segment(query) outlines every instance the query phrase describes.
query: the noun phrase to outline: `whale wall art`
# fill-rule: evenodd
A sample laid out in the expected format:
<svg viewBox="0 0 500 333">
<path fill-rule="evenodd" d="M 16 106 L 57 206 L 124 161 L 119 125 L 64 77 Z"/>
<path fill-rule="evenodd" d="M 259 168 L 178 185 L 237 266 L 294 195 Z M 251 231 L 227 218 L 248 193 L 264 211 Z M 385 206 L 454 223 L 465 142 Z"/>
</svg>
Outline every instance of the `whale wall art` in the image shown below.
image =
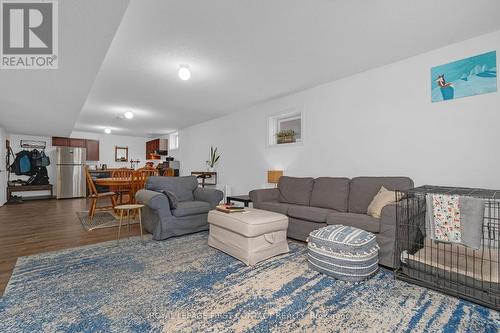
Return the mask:
<svg viewBox="0 0 500 333">
<path fill-rule="evenodd" d="M 490 52 L 467 58 L 431 68 L 431 87 L 432 91 L 431 96 L 432 102 L 438 102 L 470 96 L 497 92 L 497 66 L 496 51 Z"/>
</svg>

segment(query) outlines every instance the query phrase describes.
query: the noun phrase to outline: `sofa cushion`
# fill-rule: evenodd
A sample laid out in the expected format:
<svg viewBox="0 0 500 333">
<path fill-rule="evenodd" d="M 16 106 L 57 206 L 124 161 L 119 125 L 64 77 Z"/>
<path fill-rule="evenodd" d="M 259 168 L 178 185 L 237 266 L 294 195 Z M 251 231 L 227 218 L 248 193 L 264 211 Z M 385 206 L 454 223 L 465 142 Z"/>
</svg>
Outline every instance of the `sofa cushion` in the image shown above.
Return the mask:
<svg viewBox="0 0 500 333">
<path fill-rule="evenodd" d="M 349 184 L 350 180 L 347 178 L 322 177 L 314 179 L 314 184 L 310 200 L 310 206 L 328 208 L 343 212 L 347 212 L 347 207 L 349 191 Z"/>
<path fill-rule="evenodd" d="M 352 179 L 350 183 L 350 189 L 348 203 L 348 211 L 353 213 L 366 214 L 369 205 L 382 186 L 389 190 L 395 191 L 396 190 L 406 190 L 413 187 L 413 181 L 407 177 L 358 177 Z"/>
<path fill-rule="evenodd" d="M 308 221 L 314 222 L 325 223 L 327 218 L 328 214 L 335 212 L 334 210 L 316 207 L 297 205 L 290 205 L 287 212 L 288 216 Z"/>
<path fill-rule="evenodd" d="M 320 228 L 325 226 L 325 223 L 320 223 L 302 220 L 303 219 L 297 219 L 289 216 L 289 224 L 287 232 L 287 237 L 303 241 L 307 241 L 308 235 L 313 231 Z"/>
<path fill-rule="evenodd" d="M 366 214 L 346 213 L 338 212 L 340 213 L 332 213 L 327 216 L 327 224 L 332 225 L 341 225 L 350 226 L 371 232 L 378 233 L 380 229 L 380 220 L 374 218 Z"/>
<path fill-rule="evenodd" d="M 172 214 L 177 217 L 181 217 L 195 215 L 199 214 L 208 213 L 210 209 L 210 204 L 206 202 L 202 201 L 182 201 L 184 202 L 179 202 L 177 208 L 173 210 L 172 209 Z"/>
<path fill-rule="evenodd" d="M 313 188 L 314 180 L 313 178 L 299 178 L 295 177 L 281 176 L 278 183 L 278 188 L 280 192 L 279 201 L 286 203 L 304 205 L 309 205 L 311 193 Z"/>
<path fill-rule="evenodd" d="M 258 204 L 258 208 L 256 205 L 256 208 L 264 210 L 266 210 L 282 214 L 287 215 L 287 212 L 290 205 L 285 203 L 270 201 L 266 202 L 262 202 Z"/>
<path fill-rule="evenodd" d="M 154 191 L 169 191 L 175 194 L 179 202 L 186 201 L 193 201 L 194 199 L 193 191 L 198 187 L 198 183 L 195 176 L 173 177 L 166 177 L 152 176 L 147 179 L 145 186 L 146 189 Z"/>
</svg>

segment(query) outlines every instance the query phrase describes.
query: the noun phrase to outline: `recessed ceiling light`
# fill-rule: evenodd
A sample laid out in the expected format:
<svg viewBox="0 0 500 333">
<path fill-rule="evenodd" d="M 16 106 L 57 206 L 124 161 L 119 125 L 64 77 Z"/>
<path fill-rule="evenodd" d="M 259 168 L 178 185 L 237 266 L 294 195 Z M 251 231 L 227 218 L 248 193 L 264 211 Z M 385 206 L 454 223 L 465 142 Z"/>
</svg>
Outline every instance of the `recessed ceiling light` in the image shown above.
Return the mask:
<svg viewBox="0 0 500 333">
<path fill-rule="evenodd" d="M 134 117 L 134 113 L 130 111 L 128 111 L 124 113 L 124 117 L 127 119 L 133 119 Z"/>
<path fill-rule="evenodd" d="M 110 134 L 111 133 L 111 129 L 109 128 L 105 128 L 104 131 L 106 134 Z"/>
<path fill-rule="evenodd" d="M 189 80 L 191 76 L 191 72 L 188 65 L 180 65 L 180 67 L 178 71 L 178 75 L 181 80 Z"/>
</svg>

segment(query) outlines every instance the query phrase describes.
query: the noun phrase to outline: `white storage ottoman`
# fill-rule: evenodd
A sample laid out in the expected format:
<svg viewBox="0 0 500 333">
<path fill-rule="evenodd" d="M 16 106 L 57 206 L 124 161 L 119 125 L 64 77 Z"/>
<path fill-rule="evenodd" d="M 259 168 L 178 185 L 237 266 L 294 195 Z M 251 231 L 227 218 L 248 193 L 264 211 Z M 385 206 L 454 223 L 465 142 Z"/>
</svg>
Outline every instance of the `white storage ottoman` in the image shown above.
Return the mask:
<svg viewBox="0 0 500 333">
<path fill-rule="evenodd" d="M 251 265 L 277 255 L 289 252 L 287 237 L 288 217 L 282 214 L 263 210 L 249 208 L 245 208 L 245 212 L 230 213 L 226 213 L 215 210 L 209 211 L 208 220 L 210 227 L 208 242 L 209 245 L 226 253 L 240 260 L 246 264 Z"/>
</svg>

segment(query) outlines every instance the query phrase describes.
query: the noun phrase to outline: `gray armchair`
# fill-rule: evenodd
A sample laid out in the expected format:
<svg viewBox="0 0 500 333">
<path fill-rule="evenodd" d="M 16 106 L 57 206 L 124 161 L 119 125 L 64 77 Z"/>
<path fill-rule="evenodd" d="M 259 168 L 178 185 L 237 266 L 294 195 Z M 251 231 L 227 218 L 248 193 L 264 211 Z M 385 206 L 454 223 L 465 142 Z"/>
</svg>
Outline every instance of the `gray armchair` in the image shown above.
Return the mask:
<svg viewBox="0 0 500 333">
<path fill-rule="evenodd" d="M 195 176 L 177 177 L 157 177 L 153 176 L 148 178 L 145 185 L 145 189 L 139 190 L 136 194 L 136 202 L 146 205 L 142 211 L 142 222 L 145 229 L 149 232 L 153 234 L 153 239 L 157 240 L 161 240 L 176 236 L 208 230 L 207 216 L 209 211 L 215 208 L 223 198 L 223 194 L 220 190 L 205 188 L 199 188 L 197 180 Z M 171 207 L 168 198 L 162 191 L 169 191 L 175 194 L 178 200 L 177 207 Z"/>
</svg>

